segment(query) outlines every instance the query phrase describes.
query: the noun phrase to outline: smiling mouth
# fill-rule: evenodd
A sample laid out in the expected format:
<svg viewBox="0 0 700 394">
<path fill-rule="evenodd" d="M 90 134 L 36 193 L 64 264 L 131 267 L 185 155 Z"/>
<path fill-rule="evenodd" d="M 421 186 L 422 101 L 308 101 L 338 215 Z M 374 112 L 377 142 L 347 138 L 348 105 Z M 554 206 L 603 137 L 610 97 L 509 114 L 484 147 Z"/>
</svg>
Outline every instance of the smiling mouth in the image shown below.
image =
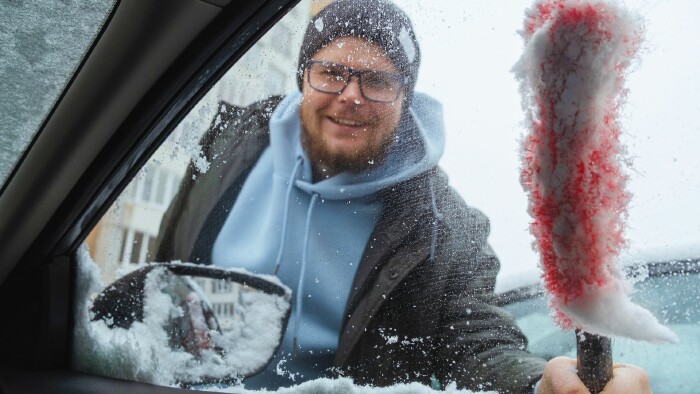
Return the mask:
<svg viewBox="0 0 700 394">
<path fill-rule="evenodd" d="M 361 122 L 348 119 L 339 118 L 328 116 L 328 119 L 335 123 L 343 126 L 358 127 L 364 127 L 367 125 L 363 122 Z"/>
</svg>

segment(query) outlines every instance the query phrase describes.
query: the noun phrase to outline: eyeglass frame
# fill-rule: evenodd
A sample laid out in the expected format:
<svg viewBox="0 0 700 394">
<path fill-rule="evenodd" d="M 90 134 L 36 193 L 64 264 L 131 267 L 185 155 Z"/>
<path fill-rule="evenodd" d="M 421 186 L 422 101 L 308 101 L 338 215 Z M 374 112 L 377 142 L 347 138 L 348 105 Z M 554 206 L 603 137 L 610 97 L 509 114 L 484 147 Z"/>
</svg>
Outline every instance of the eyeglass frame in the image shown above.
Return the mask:
<svg viewBox="0 0 700 394">
<path fill-rule="evenodd" d="M 395 102 L 398 98 L 406 84 L 405 78 L 402 74 L 378 70 L 357 70 L 351 67 L 336 63 L 327 61 L 315 60 L 308 60 L 304 67 L 304 71 L 307 75 L 307 80 L 310 87 L 317 91 L 324 93 L 341 95 L 349 84 L 353 76 L 356 76 L 359 88 L 363 98 L 372 102 L 387 103 Z M 365 94 L 362 84 L 362 76 L 367 73 L 381 73 L 395 78 L 399 85 L 394 98 L 390 100 L 379 100 L 367 97 Z M 318 64 L 335 67 L 347 70 L 349 73 L 344 85 L 339 91 L 329 91 L 323 90 L 314 86 L 311 81 L 311 77 L 310 66 L 313 64 Z"/>
</svg>

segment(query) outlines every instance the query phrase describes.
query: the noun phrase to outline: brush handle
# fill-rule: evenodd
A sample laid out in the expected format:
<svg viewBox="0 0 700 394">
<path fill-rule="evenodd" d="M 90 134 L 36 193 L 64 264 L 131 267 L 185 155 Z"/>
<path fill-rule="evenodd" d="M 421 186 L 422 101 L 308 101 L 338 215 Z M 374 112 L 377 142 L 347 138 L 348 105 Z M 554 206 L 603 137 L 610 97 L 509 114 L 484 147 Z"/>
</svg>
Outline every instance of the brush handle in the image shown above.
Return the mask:
<svg viewBox="0 0 700 394">
<path fill-rule="evenodd" d="M 596 394 L 601 392 L 606 384 L 612 377 L 613 364 L 612 364 L 611 341 L 609 338 L 576 330 L 577 356 L 577 362 L 578 376 L 592 394 Z"/>
</svg>

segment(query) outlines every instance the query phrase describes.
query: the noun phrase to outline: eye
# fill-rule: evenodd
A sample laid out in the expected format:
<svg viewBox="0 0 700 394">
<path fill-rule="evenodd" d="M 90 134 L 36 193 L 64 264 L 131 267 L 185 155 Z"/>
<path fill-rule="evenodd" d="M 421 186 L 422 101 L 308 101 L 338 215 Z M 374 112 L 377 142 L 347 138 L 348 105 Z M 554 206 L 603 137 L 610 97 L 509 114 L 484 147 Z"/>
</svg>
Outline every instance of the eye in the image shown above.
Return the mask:
<svg viewBox="0 0 700 394">
<path fill-rule="evenodd" d="M 393 75 L 387 73 L 379 72 L 368 72 L 364 74 L 363 80 L 363 84 L 368 88 L 386 90 L 393 90 L 398 88 L 399 80 Z"/>
<path fill-rule="evenodd" d="M 325 66 L 321 71 L 321 75 L 325 76 L 326 78 L 333 79 L 340 81 L 345 79 L 344 77 L 344 73 L 342 69 L 335 67 L 331 67 Z"/>
</svg>

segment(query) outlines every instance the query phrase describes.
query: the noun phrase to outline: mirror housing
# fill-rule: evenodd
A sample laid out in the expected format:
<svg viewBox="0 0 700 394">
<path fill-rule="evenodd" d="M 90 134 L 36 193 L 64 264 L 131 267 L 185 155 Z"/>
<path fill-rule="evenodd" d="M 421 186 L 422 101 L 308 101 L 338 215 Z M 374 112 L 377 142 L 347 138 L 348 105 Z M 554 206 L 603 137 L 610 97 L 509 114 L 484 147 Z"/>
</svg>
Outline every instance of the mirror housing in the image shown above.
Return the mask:
<svg viewBox="0 0 700 394">
<path fill-rule="evenodd" d="M 185 387 L 210 383 L 231 383 L 261 371 L 275 355 L 281 343 L 290 314 L 291 292 L 274 277 L 257 275 L 240 270 L 173 262 L 149 264 L 125 275 L 108 286 L 97 295 L 90 308 L 91 333 L 100 336 L 99 340 L 119 350 L 113 353 L 135 352 L 134 357 L 148 356 L 149 352 L 154 355 L 148 362 L 161 364 L 157 369 L 168 370 L 177 384 Z M 109 365 L 109 360 L 102 360 L 100 364 Z M 108 359 L 110 351 L 102 355 Z"/>
</svg>

